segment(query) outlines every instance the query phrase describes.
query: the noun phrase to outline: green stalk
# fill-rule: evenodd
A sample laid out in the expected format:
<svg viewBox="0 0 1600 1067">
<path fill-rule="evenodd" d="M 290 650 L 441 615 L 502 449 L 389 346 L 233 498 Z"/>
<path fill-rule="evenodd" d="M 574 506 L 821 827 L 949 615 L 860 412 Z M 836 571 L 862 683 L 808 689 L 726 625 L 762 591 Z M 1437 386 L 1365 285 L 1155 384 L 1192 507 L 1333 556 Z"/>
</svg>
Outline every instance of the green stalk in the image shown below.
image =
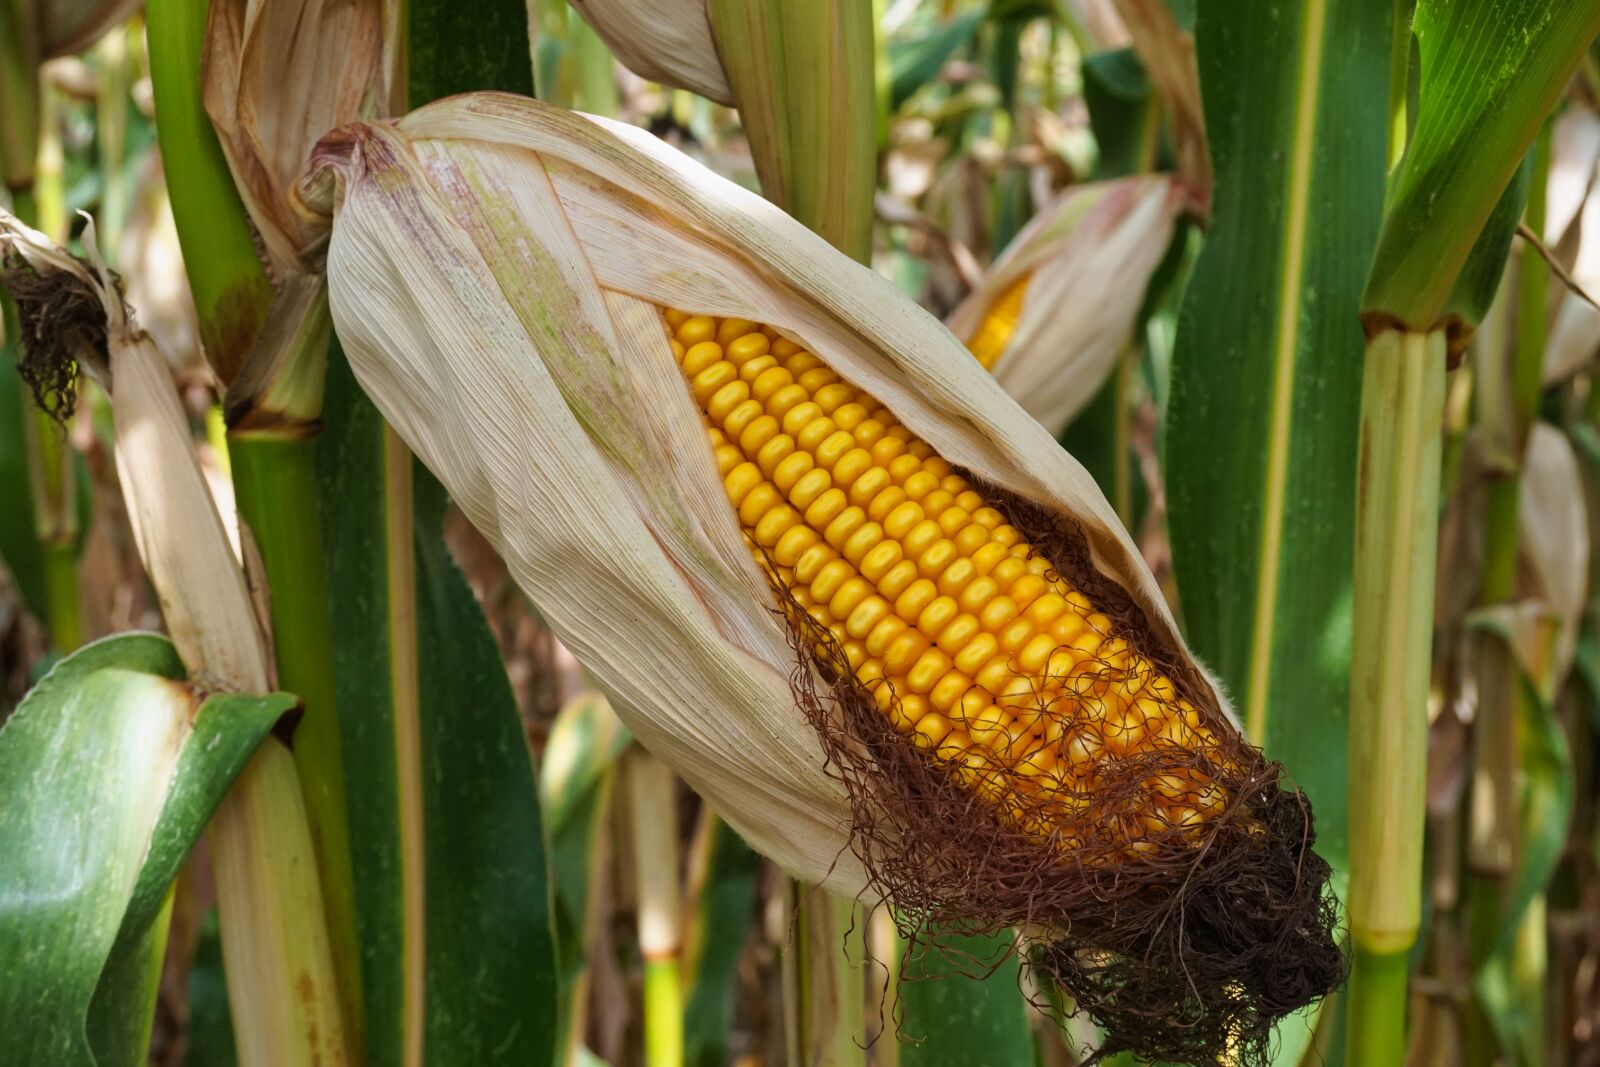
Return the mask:
<svg viewBox="0 0 1600 1067">
<path fill-rule="evenodd" d="M 35 529 L 43 559 L 48 630 L 53 648 L 64 655 L 84 644 L 85 636 L 77 572 L 78 526 L 74 456 L 63 429 L 34 407 L 31 398 L 24 397 L 22 414 Z M 30 163 L 31 185 L 14 195 L 14 208 L 21 219 L 60 242 L 66 239 L 67 222 L 64 204 L 63 156 L 55 114 L 55 92 L 41 83 L 37 86 L 38 140 L 35 157 Z"/>
<path fill-rule="evenodd" d="M 1348 991 L 1350 1010 L 1346 1048 L 1346 1062 L 1352 1064 L 1403 1063 L 1403 1059 L 1392 1058 L 1405 1047 L 1406 1013 L 1408 994 L 1408 953 L 1366 953 L 1358 948 Z"/>
<path fill-rule="evenodd" d="M 100 150 L 102 191 L 98 221 L 101 251 L 110 266 L 115 266 L 127 212 L 127 192 L 124 180 L 124 164 L 129 88 L 133 66 L 128 52 L 127 31 L 122 27 L 114 27 L 102 40 L 97 49 L 100 62 L 97 96 L 95 128 Z"/>
<path fill-rule="evenodd" d="M 604 116 L 614 116 L 618 112 L 619 102 L 614 63 L 611 53 L 603 41 L 582 18 L 573 18 L 570 26 L 573 49 L 573 58 L 576 65 L 576 96 L 578 109 L 589 113 Z"/>
<path fill-rule="evenodd" d="M 362 1031 L 361 962 L 332 659 L 332 643 L 312 455 L 312 438 L 321 409 L 326 351 L 331 331 L 324 290 L 316 280 L 286 279 L 278 300 L 255 251 L 247 216 L 201 98 L 199 75 L 207 8 L 206 0 L 152 0 L 147 9 L 151 75 L 156 91 L 159 135 L 179 236 L 208 360 L 226 390 L 229 455 L 240 513 L 260 550 L 269 586 L 278 684 L 302 697 L 305 713 L 296 729 L 293 755 L 312 832 L 346 1032 L 353 1047 L 360 1047 Z"/>
<path fill-rule="evenodd" d="M 85 640 L 78 583 L 76 545 L 69 544 L 46 544 L 45 549 L 45 577 L 49 617 L 48 625 L 52 646 L 63 655 L 81 647 Z"/>
<path fill-rule="evenodd" d="M 149 58 L 156 105 L 158 134 L 168 188 L 206 355 L 224 388 L 241 369 L 267 316 L 273 293 L 266 271 L 257 258 L 245 209 L 234 185 L 214 130 L 204 110 L 199 81 L 207 8 L 206 0 L 150 0 L 146 11 Z"/>
<path fill-rule="evenodd" d="M 1351 875 L 1348 908 L 1354 963 L 1347 1006 L 1349 1039 L 1368 1053 L 1352 1063 L 1404 1063 L 1406 961 L 1419 929 L 1426 784 L 1427 707 L 1446 358 L 1445 331 L 1427 332 L 1382 331 L 1368 342 L 1363 378 L 1355 556 L 1350 741 L 1352 775 L 1350 793 Z"/>
<path fill-rule="evenodd" d="M 624 761 L 624 776 L 629 788 L 629 811 L 636 882 L 638 936 L 644 963 L 645 1067 L 682 1067 L 684 1060 L 684 1007 L 681 972 L 681 914 L 678 834 L 675 778 L 669 767 L 637 748 Z"/>
<path fill-rule="evenodd" d="M 873 25 L 871 4 L 846 0 L 711 0 L 710 7 L 718 48 L 745 127 L 764 195 L 841 250 L 864 263 L 870 260 L 877 160 Z"/>
<path fill-rule="evenodd" d="M 34 0 L 0 0 L 0 178 L 13 195 L 13 212 L 25 219 L 32 214 L 31 204 L 25 215 L 22 203 L 15 197 L 32 186 L 38 141 L 38 109 L 39 65 Z"/>
<path fill-rule="evenodd" d="M 865 1064 L 865 994 L 862 965 L 850 959 L 849 945 L 861 943 L 865 927 L 862 910 L 853 898 L 833 895 L 792 882 L 794 914 L 791 952 L 786 953 L 786 1026 L 789 1030 L 790 1062 L 833 1067 Z"/>
<path fill-rule="evenodd" d="M 709 0 L 714 36 L 750 145 L 764 196 L 860 263 L 871 263 L 880 103 L 875 58 L 873 4 L 857 0 Z M 844 932 L 864 930 L 865 915 L 856 901 L 794 886 L 794 950 L 785 957 L 786 1022 L 793 1062 L 834 1065 L 865 1064 L 863 962 L 849 959 Z"/>
<path fill-rule="evenodd" d="M 307 436 L 229 435 L 228 447 L 238 508 L 260 548 L 271 592 L 271 615 L 279 685 L 299 695 L 306 713 L 297 728 L 293 753 L 303 788 L 322 879 L 335 960 L 340 976 L 342 1004 L 352 1038 L 362 1033 L 358 936 L 331 652 L 333 644 L 327 605 L 327 586 L 315 492 L 314 441 Z"/>
</svg>

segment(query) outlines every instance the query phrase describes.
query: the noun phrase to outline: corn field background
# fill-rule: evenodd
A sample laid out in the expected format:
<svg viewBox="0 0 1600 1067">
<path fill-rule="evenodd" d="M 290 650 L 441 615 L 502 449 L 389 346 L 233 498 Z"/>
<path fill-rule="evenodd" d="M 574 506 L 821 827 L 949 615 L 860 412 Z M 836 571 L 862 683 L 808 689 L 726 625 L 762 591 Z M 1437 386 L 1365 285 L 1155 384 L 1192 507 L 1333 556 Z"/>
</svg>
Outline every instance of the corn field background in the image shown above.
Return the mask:
<svg viewBox="0 0 1600 1067">
<path fill-rule="evenodd" d="M 1600 1064 L 1600 3 L 1585 0 L 473 0 L 0 0 L 0 947 L 0 1064 L 1066 1067 L 1091 1063 L 1527 1067 Z M 787 413 L 809 411 L 871 468 L 842 535 L 798 496 L 834 442 Z M 1151 739 L 1116 748 L 1109 723 L 1136 708 Z M 936 538 L 963 557 L 941 574 L 917 554 Z M 1280 887 L 1265 855 L 1283 845 L 1293 859 Z"/>
</svg>

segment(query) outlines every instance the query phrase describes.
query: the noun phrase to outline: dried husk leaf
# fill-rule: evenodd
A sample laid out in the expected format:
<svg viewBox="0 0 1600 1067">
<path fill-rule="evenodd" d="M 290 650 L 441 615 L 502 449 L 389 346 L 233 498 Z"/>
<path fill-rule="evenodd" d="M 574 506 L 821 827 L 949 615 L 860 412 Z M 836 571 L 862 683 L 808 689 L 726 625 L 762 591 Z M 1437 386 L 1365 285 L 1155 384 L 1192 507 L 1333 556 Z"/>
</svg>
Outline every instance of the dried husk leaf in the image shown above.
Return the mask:
<svg viewBox="0 0 1600 1067">
<path fill-rule="evenodd" d="M 731 107 L 734 98 L 715 43 L 706 0 L 570 0 L 571 5 L 598 34 L 621 63 L 642 78 L 676 88 L 686 89 Z"/>
<path fill-rule="evenodd" d="M 1519 514 L 1520 553 L 1530 581 L 1526 594 L 1538 602 L 1553 617 L 1556 626 L 1555 659 L 1557 677 L 1564 677 L 1572 665 L 1590 584 L 1590 533 L 1581 466 L 1570 440 L 1557 428 L 1540 420 L 1530 429 L 1520 487 Z"/>
<path fill-rule="evenodd" d="M 116 258 L 122 268 L 127 302 L 139 310 L 139 323 L 173 365 L 180 382 L 204 381 L 209 375 L 200 345 L 199 329 L 171 206 L 158 157 L 153 154 L 143 167 L 132 196 L 132 204 Z"/>
<path fill-rule="evenodd" d="M 328 130 L 354 119 L 387 115 L 395 81 L 394 44 L 398 39 L 398 6 L 390 0 L 217 0 L 209 8 L 201 76 L 206 110 L 216 130 L 243 201 L 265 247 L 269 265 L 277 276 L 306 269 L 301 253 L 316 234 L 316 221 L 299 204 L 294 186 L 317 139 Z"/>
<path fill-rule="evenodd" d="M 860 781 L 837 769 L 839 746 L 809 708 L 850 716 L 848 687 L 833 686 L 752 559 L 718 475 L 699 414 L 667 342 L 660 308 L 769 323 L 876 398 L 948 461 L 1034 517 L 1070 533 L 1094 579 L 1128 600 L 1152 646 L 1172 656 L 1220 727 L 1232 723 L 1225 698 L 1186 652 L 1155 581 L 1091 477 L 979 367 L 955 337 L 882 278 L 829 246 L 781 211 L 637 130 L 497 93 L 441 100 L 392 124 L 347 126 L 321 142 L 305 184 L 306 201 L 333 216 L 327 263 L 331 312 L 357 378 L 399 434 L 438 476 L 645 747 L 677 771 L 754 845 L 798 876 L 845 894 L 892 883 L 898 903 L 939 913 L 940 901 L 886 872 L 864 830 Z M 1219 1049 L 1243 1026 L 1246 1063 L 1259 1061 L 1277 1006 L 1260 1006 L 1197 959 L 1151 961 L 1123 948 L 1122 960 L 1203 1015 L 1161 1022 L 1149 999 L 1112 1036 L 1132 1049 Z M 1305 921 L 1240 949 L 1253 974 L 1326 987 L 1343 972 L 1330 937 L 1325 865 L 1306 851 L 1311 829 L 1301 797 L 1283 793 L 1265 838 L 1291 840 L 1287 874 Z M 1030 838 L 1022 889 L 993 886 L 982 872 L 955 886 L 968 922 L 992 927 L 1026 921 L 981 903 L 987 895 L 1047 896 L 1074 879 L 1070 859 Z M 1086 928 L 1151 930 L 1181 939 L 1184 922 L 1165 922 L 1182 901 L 1102 908 L 1103 898 L 1082 898 L 1095 914 L 1076 913 Z M 1100 965 L 1058 954 L 1050 967 L 1083 977 Z M 1297 949 L 1266 958 L 1255 953 L 1287 937 L 1318 958 L 1308 965 Z M 1187 884 L 1195 857 L 1149 876 Z M 959 796 L 973 823 L 1002 821 Z M 1140 1044 L 1140 1028 L 1185 1045 Z M 1263 834 L 1234 839 L 1256 853 Z M 1263 784 L 1277 772 L 1257 762 Z"/>
<path fill-rule="evenodd" d="M 1593 195 L 1600 166 L 1600 118 L 1587 108 L 1570 107 L 1557 119 L 1551 162 L 1545 239 L 1570 271 L 1574 281 L 1588 294 L 1600 293 L 1600 197 Z M 1600 310 L 1552 277 L 1554 312 L 1544 353 L 1543 377 L 1546 387 L 1564 381 L 1591 363 L 1600 351 Z"/>
<path fill-rule="evenodd" d="M 1026 280 L 1021 311 L 1013 334 L 992 369 L 997 382 L 1050 431 L 1058 434 L 1096 395 L 1129 342 L 1150 278 L 1166 253 L 1184 199 L 1175 181 L 1167 176 L 1142 176 L 1072 187 L 1030 221 L 973 292 L 951 314 L 946 322 L 958 338 L 969 345 L 993 307 L 1017 283 Z"/>
</svg>

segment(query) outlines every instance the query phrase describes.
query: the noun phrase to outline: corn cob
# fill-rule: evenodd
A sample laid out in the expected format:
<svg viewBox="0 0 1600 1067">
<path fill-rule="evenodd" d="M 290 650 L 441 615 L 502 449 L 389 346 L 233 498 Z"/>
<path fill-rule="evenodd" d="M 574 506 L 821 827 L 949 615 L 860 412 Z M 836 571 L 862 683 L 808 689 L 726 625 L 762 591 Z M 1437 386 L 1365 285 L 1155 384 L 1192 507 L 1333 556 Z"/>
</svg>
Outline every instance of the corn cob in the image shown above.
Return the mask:
<svg viewBox="0 0 1600 1067">
<path fill-rule="evenodd" d="M 1188 753 L 1216 746 L 1216 738 L 1193 706 L 1153 664 L 1113 631 L 1113 625 L 966 481 L 871 396 L 846 384 L 816 357 L 768 326 L 671 310 L 664 313 L 675 355 L 703 415 L 720 476 L 750 547 L 771 579 L 829 635 L 851 670 L 898 729 L 1041 836 L 1056 831 L 1065 847 L 1080 843 L 1072 830 L 1103 766 L 1167 750 Z M 1226 808 L 1226 790 L 1192 768 L 1180 774 L 1154 772 L 1144 783 L 1142 812 L 1126 812 L 1115 828 L 1125 844 L 1142 846 L 1171 828 L 1196 827 Z"/>
</svg>

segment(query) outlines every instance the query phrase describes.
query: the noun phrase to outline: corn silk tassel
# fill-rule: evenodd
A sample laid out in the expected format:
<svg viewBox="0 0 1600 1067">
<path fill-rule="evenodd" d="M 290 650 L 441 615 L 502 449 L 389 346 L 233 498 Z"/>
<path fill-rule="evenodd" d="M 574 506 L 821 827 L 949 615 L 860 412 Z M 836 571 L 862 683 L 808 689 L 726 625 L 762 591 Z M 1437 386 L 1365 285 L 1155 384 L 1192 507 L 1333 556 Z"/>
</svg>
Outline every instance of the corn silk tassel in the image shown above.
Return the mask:
<svg viewBox="0 0 1600 1067">
<path fill-rule="evenodd" d="M 1167 251 L 1185 196 L 1181 182 L 1168 176 L 1148 175 L 1072 187 L 1032 219 L 968 297 L 948 317 L 947 324 L 1010 395 L 1049 430 L 1058 435 L 1098 392 L 1130 342 L 1149 281 Z"/>
<path fill-rule="evenodd" d="M 1274 1021 L 1337 986 L 1345 966 L 1332 935 L 1336 915 L 1308 804 L 1239 733 L 1222 693 L 1186 650 L 1154 580 L 1091 477 L 1003 391 L 953 335 L 894 288 L 755 196 L 636 129 L 493 93 L 441 100 L 394 123 L 346 125 L 320 142 L 302 186 L 303 201 L 332 220 L 326 258 L 332 314 L 356 376 L 398 432 L 439 477 L 643 743 L 678 772 L 758 850 L 831 891 L 889 897 L 910 938 L 921 929 L 1022 930 L 1030 962 L 1107 1029 L 1106 1047 L 1166 1060 L 1264 1063 Z"/>
</svg>

